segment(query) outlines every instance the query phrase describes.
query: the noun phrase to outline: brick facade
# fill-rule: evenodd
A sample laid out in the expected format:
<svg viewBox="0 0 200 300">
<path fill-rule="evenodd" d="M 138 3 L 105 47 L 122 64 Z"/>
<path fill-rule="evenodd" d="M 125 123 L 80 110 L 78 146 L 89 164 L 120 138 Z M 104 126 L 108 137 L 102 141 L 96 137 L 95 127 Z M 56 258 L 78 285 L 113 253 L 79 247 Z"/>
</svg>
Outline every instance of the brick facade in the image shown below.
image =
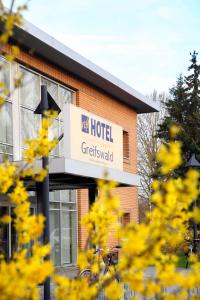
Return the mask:
<svg viewBox="0 0 200 300">
<path fill-rule="evenodd" d="M 76 99 L 75 98 L 75 104 L 97 115 L 116 123 L 124 128 L 129 133 L 130 149 L 130 161 L 125 163 L 123 167 L 126 172 L 136 173 L 137 163 L 137 150 L 136 129 L 137 115 L 135 111 L 127 106 L 126 106 L 104 92 L 97 89 L 93 86 L 86 82 L 65 71 L 63 71 L 55 66 L 39 57 L 32 55 L 27 52 L 21 50 L 21 51 L 17 58 L 18 62 L 51 78 L 67 86 L 75 91 Z M 136 222 L 138 221 L 138 213 L 137 192 L 136 188 L 129 187 L 127 188 L 117 188 L 115 192 L 120 196 L 122 209 L 127 213 L 130 213 L 130 219 Z M 84 247 L 87 238 L 87 234 L 84 229 L 80 225 L 80 218 L 87 213 L 89 209 L 88 198 L 88 190 L 79 190 L 77 193 L 78 221 L 78 239 L 79 247 Z M 7 47 L 6 51 L 9 52 L 11 48 Z"/>
</svg>

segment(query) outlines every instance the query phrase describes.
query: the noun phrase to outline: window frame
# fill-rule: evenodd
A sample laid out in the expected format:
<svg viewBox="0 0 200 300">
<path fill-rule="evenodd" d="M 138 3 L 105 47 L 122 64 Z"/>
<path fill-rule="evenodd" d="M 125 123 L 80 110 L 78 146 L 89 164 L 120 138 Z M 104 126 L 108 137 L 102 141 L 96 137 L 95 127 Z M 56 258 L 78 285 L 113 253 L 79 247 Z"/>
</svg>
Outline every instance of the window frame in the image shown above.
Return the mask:
<svg viewBox="0 0 200 300">
<path fill-rule="evenodd" d="M 59 230 L 59 236 L 60 256 L 60 264 L 56 265 L 57 267 L 67 265 L 71 265 L 75 264 L 77 259 L 78 239 L 78 220 L 77 191 L 75 190 L 69 190 L 70 193 L 69 198 L 74 197 L 72 198 L 76 201 L 72 202 L 67 202 L 63 201 L 63 197 L 62 197 L 61 193 L 62 190 L 57 191 L 54 191 L 54 193 L 57 192 L 57 196 L 56 194 L 57 199 L 51 200 L 50 199 L 50 211 L 58 211 L 59 213 L 59 222 L 58 226 Z M 71 214 L 75 214 L 75 228 L 70 227 L 70 239 L 71 243 L 76 243 L 76 253 L 72 253 L 70 248 L 70 261 L 66 262 L 63 262 L 62 245 L 63 244 L 62 239 L 62 212 L 68 212 L 70 215 L 70 222 L 72 217 Z M 73 209 L 69 209 L 63 208 L 62 204 L 73 204 L 74 208 Z M 75 240 L 73 240 L 73 236 L 72 231 L 75 230 L 76 234 Z M 58 206 L 56 208 L 52 207 L 51 204 L 52 204 L 57 202 Z M 71 193 L 75 193 L 72 196 Z"/>
<path fill-rule="evenodd" d="M 123 133 L 122 131 L 123 137 L 123 162 L 129 164 L 130 164 L 130 159 L 131 155 L 130 150 L 130 130 L 126 128 L 123 128 Z M 127 149 L 125 149 L 125 145 L 124 145 L 125 143 L 124 138 L 124 134 L 128 135 L 127 136 L 128 141 L 127 142 Z M 125 156 L 125 152 L 129 153 L 127 154 L 129 155 Z"/>
<path fill-rule="evenodd" d="M 4 146 L 8 146 L 8 147 L 12 148 L 12 150 L 11 152 L 7 152 L 3 151 L 0 150 L 0 156 L 6 155 L 5 156 L 9 157 L 9 160 L 13 160 L 14 156 L 14 134 L 13 117 L 13 101 L 11 93 L 12 89 L 12 75 L 11 62 L 7 61 L 5 57 L 1 55 L 0 56 L 0 61 L 3 61 L 3 65 L 5 62 L 9 67 L 9 86 L 8 88 L 10 92 L 10 94 L 5 100 L 5 106 L 7 102 L 8 103 L 11 105 L 11 138 L 12 144 L 11 144 L 7 142 L 1 142 L 0 140 L 0 144 Z"/>
<path fill-rule="evenodd" d="M 58 81 L 53 80 L 52 78 L 42 74 L 42 71 L 40 74 L 39 72 L 22 64 L 18 63 L 18 72 L 20 72 L 20 69 L 24 69 L 25 71 L 30 72 L 34 74 L 39 77 L 39 84 L 41 88 L 42 82 L 42 78 L 57 86 L 57 99 L 59 99 L 59 87 L 60 87 L 71 92 L 72 98 L 72 99 L 71 103 L 74 104 L 75 102 L 75 97 L 76 91 L 63 84 Z M 20 121 L 20 151 L 21 155 L 19 156 L 22 156 L 23 149 L 24 149 L 23 145 L 22 134 L 22 128 L 21 124 L 22 120 L 21 113 L 21 108 L 26 109 L 30 111 L 34 111 L 32 110 L 34 109 L 21 103 L 20 86 L 19 88 L 19 94 L 18 92 L 19 97 L 19 101 Z M 62 148 L 59 142 L 56 148 L 55 148 L 57 153 L 53 153 L 49 156 L 54 157 L 61 157 L 64 155 L 61 152 L 63 148 L 63 146 Z M 58 121 L 58 138 L 62 133 L 62 132 L 64 121 L 59 116 L 55 119 Z"/>
</svg>

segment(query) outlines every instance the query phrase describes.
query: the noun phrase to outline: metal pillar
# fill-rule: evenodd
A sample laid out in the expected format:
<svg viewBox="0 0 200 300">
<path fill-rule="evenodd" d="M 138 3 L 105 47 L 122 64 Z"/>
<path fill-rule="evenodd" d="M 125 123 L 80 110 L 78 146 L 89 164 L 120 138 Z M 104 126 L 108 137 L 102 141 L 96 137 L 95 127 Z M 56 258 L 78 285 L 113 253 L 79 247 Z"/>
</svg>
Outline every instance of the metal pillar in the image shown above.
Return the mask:
<svg viewBox="0 0 200 300">
<path fill-rule="evenodd" d="M 199 243 L 198 234 L 198 226 L 196 222 L 194 220 L 193 222 L 193 252 L 196 254 L 198 250 L 198 241 Z M 193 205 L 193 209 L 195 209 L 197 206 L 197 200 L 195 200 Z"/>
<path fill-rule="evenodd" d="M 193 222 L 193 252 L 196 254 L 198 251 L 198 244 L 200 240 L 198 237 L 198 226 L 196 222 L 194 220 Z M 193 153 L 190 158 L 188 162 L 186 163 L 185 167 L 188 168 L 193 168 L 199 170 L 200 170 L 200 165 L 199 160 L 198 162 L 194 153 Z M 193 209 L 196 208 L 198 203 L 198 199 L 196 199 L 193 204 Z"/>
<path fill-rule="evenodd" d="M 47 174 L 41 185 L 42 206 L 42 212 L 45 218 L 45 222 L 43 240 L 44 238 L 44 244 L 48 244 L 50 241 L 50 232 L 49 213 L 50 215 L 49 208 L 49 171 Z M 44 116 L 45 111 L 47 111 L 49 107 L 48 106 L 47 87 L 43 85 L 42 87 L 41 85 L 41 95 L 42 113 L 42 119 L 46 118 L 45 114 Z M 50 300 L 50 278 L 48 277 L 45 282 L 44 285 L 44 300 Z M 49 160 L 47 155 L 47 157 L 42 157 L 42 165 L 43 169 L 48 169 Z M 49 255 L 45 257 L 45 261 L 50 259 Z"/>
<path fill-rule="evenodd" d="M 45 219 L 45 223 L 43 236 L 43 240 L 44 244 L 48 244 L 50 241 L 50 229 L 49 214 L 50 216 L 49 207 L 49 171 L 46 176 L 42 183 L 36 183 L 36 191 L 38 203 L 37 207 L 39 211 L 40 212 L 44 215 Z M 41 101 L 37 107 L 34 113 L 42 115 L 42 119 L 46 119 L 45 112 L 50 109 L 56 111 L 60 114 L 60 109 L 47 90 L 47 86 L 43 85 L 41 87 Z M 50 300 L 50 278 L 47 278 L 44 284 L 44 299 L 46 300 Z M 47 155 L 46 157 L 42 157 L 42 165 L 43 169 L 47 169 L 48 171 L 49 159 Z M 47 256 L 46 255 L 45 260 L 49 260 L 50 258 L 51 257 Z"/>
</svg>

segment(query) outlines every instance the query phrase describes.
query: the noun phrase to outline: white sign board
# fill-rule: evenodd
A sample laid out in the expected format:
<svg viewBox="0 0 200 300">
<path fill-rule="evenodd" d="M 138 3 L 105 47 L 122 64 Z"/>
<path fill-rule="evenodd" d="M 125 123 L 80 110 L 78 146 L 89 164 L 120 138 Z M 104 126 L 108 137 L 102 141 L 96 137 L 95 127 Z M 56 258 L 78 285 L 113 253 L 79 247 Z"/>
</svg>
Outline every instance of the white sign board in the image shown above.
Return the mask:
<svg viewBox="0 0 200 300">
<path fill-rule="evenodd" d="M 64 111 L 64 145 L 65 157 L 81 161 L 103 166 L 114 169 L 123 170 L 123 131 L 122 127 L 107 120 L 71 104 L 65 104 Z"/>
</svg>

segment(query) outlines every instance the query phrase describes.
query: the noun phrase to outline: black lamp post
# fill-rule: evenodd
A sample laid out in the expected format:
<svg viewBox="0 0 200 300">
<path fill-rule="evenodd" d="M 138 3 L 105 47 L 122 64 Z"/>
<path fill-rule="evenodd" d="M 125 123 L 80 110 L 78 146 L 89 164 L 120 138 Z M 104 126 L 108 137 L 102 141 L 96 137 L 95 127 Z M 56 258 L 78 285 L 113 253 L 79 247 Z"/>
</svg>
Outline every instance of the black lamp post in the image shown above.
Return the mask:
<svg viewBox="0 0 200 300">
<path fill-rule="evenodd" d="M 45 223 L 43 239 L 45 244 L 48 244 L 50 241 L 50 232 L 49 211 L 49 173 L 48 171 L 47 175 L 41 184 L 42 185 L 36 185 L 36 191 L 37 195 L 41 200 L 42 212 L 45 218 Z M 59 114 L 61 111 L 59 107 L 51 96 L 48 92 L 47 90 L 47 86 L 43 85 L 41 87 L 41 101 L 34 112 L 36 114 L 40 114 L 42 115 L 42 119 L 46 119 L 45 112 L 45 111 L 50 110 L 56 111 Z M 44 284 L 44 299 L 46 300 L 50 300 L 50 278 L 47 278 Z M 49 160 L 48 156 L 44 156 L 46 157 L 42 157 L 42 165 L 43 169 L 48 169 Z M 48 261 L 49 257 L 50 256 L 48 256 L 44 258 Z"/>
<path fill-rule="evenodd" d="M 193 223 L 193 252 L 196 253 L 197 253 L 197 248 L 199 240 L 198 235 L 198 230 L 197 225 L 194 221 Z M 188 168 L 200 169 L 200 164 L 197 160 L 195 156 L 195 154 L 192 154 L 190 159 L 189 160 L 186 164 L 185 167 Z M 197 200 L 195 200 L 193 204 L 193 207 L 196 207 L 197 205 Z"/>
</svg>

